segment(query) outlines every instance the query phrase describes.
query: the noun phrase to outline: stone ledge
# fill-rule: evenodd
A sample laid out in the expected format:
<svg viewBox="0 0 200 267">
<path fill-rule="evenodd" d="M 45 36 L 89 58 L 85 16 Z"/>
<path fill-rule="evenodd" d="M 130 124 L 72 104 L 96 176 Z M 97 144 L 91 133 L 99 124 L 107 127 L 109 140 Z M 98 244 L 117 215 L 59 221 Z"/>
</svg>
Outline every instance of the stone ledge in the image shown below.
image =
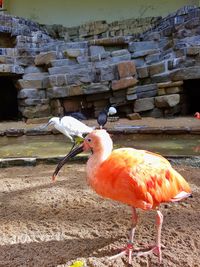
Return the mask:
<svg viewBox="0 0 200 267">
<path fill-rule="evenodd" d="M 24 135 L 24 129 L 18 129 L 10 128 L 12 129 L 8 129 L 3 133 L 8 137 L 18 137 Z"/>
<path fill-rule="evenodd" d="M 2 159 L 1 157 L 0 162 L 0 167 L 2 168 L 14 166 L 35 166 L 36 164 L 36 158 L 8 158 Z"/>
<path fill-rule="evenodd" d="M 51 130 L 34 129 L 28 129 L 24 131 L 24 133 L 26 136 L 30 136 L 45 135 L 50 135 L 52 133 Z"/>
<path fill-rule="evenodd" d="M 37 165 L 38 164 L 56 164 L 65 156 L 59 156 L 57 157 L 47 157 L 29 158 L 0 158 L 0 168 L 5 168 L 17 166 L 23 166 L 28 167 L 32 166 L 32 167 Z M 84 155 L 80 155 L 75 158 L 69 160 L 69 161 L 74 162 L 83 162 L 84 160 L 86 161 L 88 157 Z"/>
<path fill-rule="evenodd" d="M 174 127 L 164 127 L 163 129 L 163 133 L 168 134 L 173 134 L 175 135 L 180 134 L 184 134 L 191 133 L 191 129 L 188 127 L 172 128 Z"/>
<path fill-rule="evenodd" d="M 35 166 L 39 164 L 58 164 L 58 163 L 63 157 L 61 156 L 59 157 L 39 158 L 6 158 L 4 159 L 0 158 L 0 168 L 5 168 L 17 166 L 31 167 Z M 189 165 L 195 167 L 200 167 L 200 157 L 198 156 L 174 156 L 170 155 L 164 157 L 169 160 L 172 165 L 182 164 Z M 88 157 L 84 155 L 82 155 L 75 158 L 69 160 L 69 161 L 74 162 L 79 162 L 83 163 L 83 161 L 87 162 Z"/>
<path fill-rule="evenodd" d="M 168 134 L 176 135 L 179 134 L 199 134 L 200 136 L 200 124 L 198 128 L 198 126 L 191 126 L 171 127 L 167 126 L 161 127 L 145 126 L 147 125 L 141 126 L 134 126 L 127 125 L 123 126 L 117 126 L 113 128 L 106 128 L 106 129 L 109 133 L 118 134 L 118 133 L 125 134 L 138 134 L 136 133 L 143 134 L 163 134 L 161 133 Z M 9 138 L 12 137 L 19 137 L 23 135 L 30 136 L 34 136 L 49 135 L 53 134 L 54 135 L 61 134 L 58 130 L 54 129 L 46 129 L 48 130 L 37 128 L 31 128 L 27 129 L 23 128 L 13 128 L 2 130 L 0 132 L 0 138 L 5 136 Z"/>
</svg>

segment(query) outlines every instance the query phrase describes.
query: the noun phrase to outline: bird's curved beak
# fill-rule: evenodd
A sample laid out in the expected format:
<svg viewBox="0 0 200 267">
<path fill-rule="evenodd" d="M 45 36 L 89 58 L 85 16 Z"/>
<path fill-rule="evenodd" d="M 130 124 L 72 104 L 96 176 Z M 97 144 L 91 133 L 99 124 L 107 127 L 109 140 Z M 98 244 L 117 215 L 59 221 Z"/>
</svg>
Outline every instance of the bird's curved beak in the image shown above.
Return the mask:
<svg viewBox="0 0 200 267">
<path fill-rule="evenodd" d="M 42 129 L 46 129 L 50 124 L 51 126 L 52 122 L 48 122 L 48 123 L 40 127 Z"/>
<path fill-rule="evenodd" d="M 60 170 L 69 159 L 74 157 L 80 153 L 84 151 L 84 145 L 82 142 L 82 144 L 76 147 L 67 154 L 58 164 L 52 176 L 52 180 L 55 181 L 57 175 Z"/>
</svg>

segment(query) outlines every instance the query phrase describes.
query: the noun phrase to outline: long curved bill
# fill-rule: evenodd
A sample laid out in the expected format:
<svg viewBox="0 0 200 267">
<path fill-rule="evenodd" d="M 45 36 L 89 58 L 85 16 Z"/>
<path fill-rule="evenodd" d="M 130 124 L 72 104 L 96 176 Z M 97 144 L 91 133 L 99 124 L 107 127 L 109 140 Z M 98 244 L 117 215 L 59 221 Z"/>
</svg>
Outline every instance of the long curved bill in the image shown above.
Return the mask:
<svg viewBox="0 0 200 267">
<path fill-rule="evenodd" d="M 51 125 L 52 122 L 49 122 L 44 125 L 40 126 L 40 129 L 45 129 L 50 125 Z"/>
<path fill-rule="evenodd" d="M 52 176 L 52 180 L 55 181 L 57 175 L 60 170 L 63 166 L 69 159 L 74 157 L 80 153 L 83 152 L 83 144 L 79 145 L 78 147 L 76 147 L 69 152 L 58 164 Z"/>
</svg>

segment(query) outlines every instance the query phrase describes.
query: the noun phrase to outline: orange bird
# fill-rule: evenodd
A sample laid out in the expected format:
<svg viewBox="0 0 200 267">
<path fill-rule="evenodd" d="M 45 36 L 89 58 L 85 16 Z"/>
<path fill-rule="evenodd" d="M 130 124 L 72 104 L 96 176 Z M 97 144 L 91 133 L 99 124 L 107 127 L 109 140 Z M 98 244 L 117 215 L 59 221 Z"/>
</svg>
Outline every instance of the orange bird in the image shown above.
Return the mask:
<svg viewBox="0 0 200 267">
<path fill-rule="evenodd" d="M 156 254 L 159 258 L 160 263 L 162 259 L 161 250 L 161 231 L 163 220 L 163 216 L 159 209 L 159 205 L 164 202 L 174 202 L 190 196 L 191 192 L 190 187 L 183 177 L 177 171 L 173 169 L 168 160 L 161 156 L 144 150 L 139 150 L 131 148 L 120 148 L 113 151 L 113 143 L 108 133 L 104 130 L 94 130 L 87 135 L 82 145 L 76 148 L 63 158 L 56 168 L 52 178 L 54 181 L 59 171 L 69 158 L 73 157 L 83 151 L 91 150 L 92 153 L 87 163 L 86 169 L 88 182 L 93 189 L 101 196 L 127 204 L 132 207 L 132 227 L 128 244 L 122 252 L 110 258 L 112 259 L 124 255 L 128 255 L 129 264 L 131 264 L 132 256 L 136 256 L 146 255 L 152 253 Z M 137 222 L 137 217 L 136 208 L 147 210 L 156 210 L 157 214 L 156 222 L 157 228 L 157 234 L 156 241 L 154 246 L 149 246 L 144 252 L 144 249 L 135 249 L 133 245 L 135 229 Z"/>
<path fill-rule="evenodd" d="M 198 119 L 200 119 L 200 113 L 198 112 L 197 112 L 193 115 Z"/>
</svg>

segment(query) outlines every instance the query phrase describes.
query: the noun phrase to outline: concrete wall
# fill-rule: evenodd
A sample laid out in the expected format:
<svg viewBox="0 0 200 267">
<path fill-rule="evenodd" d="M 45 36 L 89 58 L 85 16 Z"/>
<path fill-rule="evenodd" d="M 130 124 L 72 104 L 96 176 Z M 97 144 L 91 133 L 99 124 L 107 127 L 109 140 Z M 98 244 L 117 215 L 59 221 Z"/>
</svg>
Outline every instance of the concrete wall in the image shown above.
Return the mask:
<svg viewBox="0 0 200 267">
<path fill-rule="evenodd" d="M 65 26 L 76 26 L 89 21 L 104 20 L 109 22 L 131 18 L 154 16 L 165 16 L 171 12 L 173 12 L 185 5 L 199 5 L 199 0 L 180 0 L 176 1 L 172 0 L 164 0 L 160 1 L 156 0 L 127 0 L 119 1 L 109 0 L 111 1 L 103 0 L 99 1 L 89 0 L 56 0 L 58 1 L 51 0 L 45 1 L 37 0 L 33 1 L 21 0 L 13 1 L 15 0 L 7 0 L 4 5 L 7 9 L 9 14 L 20 16 L 37 21 L 43 24 L 61 24 Z"/>
</svg>

